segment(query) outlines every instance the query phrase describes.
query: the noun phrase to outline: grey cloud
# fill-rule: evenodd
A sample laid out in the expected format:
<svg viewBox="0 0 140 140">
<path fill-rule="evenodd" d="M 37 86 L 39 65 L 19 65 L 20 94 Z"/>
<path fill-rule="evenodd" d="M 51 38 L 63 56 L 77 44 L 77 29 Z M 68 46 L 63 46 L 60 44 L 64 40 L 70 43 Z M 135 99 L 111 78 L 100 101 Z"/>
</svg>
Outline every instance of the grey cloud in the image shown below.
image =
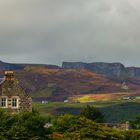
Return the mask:
<svg viewBox="0 0 140 140">
<path fill-rule="evenodd" d="M 82 61 L 89 62 L 98 61 L 117 62 L 121 62 L 127 65 L 131 65 L 140 66 L 139 61 L 140 42 L 139 40 L 140 32 L 139 27 L 140 29 L 139 21 L 140 23 L 140 12 L 139 5 L 140 7 L 140 2 L 136 0 L 93 0 L 11 0 L 0 0 L 0 59 L 10 62 L 31 62 L 57 64 L 61 64 L 62 61 Z"/>
</svg>

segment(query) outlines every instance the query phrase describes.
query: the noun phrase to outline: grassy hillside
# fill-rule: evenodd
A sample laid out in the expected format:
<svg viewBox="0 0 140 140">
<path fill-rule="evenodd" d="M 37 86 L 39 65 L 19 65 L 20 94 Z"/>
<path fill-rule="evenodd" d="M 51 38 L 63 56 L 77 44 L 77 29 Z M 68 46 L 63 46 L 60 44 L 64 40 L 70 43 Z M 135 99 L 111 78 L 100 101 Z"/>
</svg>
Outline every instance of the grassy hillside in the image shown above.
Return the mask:
<svg viewBox="0 0 140 140">
<path fill-rule="evenodd" d="M 125 102 L 127 103 L 122 103 L 109 106 L 105 107 L 101 107 L 101 111 L 102 111 L 104 115 L 106 120 L 109 122 L 123 122 L 127 120 L 134 119 L 139 113 L 140 115 L 140 103 L 130 102 Z"/>
<path fill-rule="evenodd" d="M 104 101 L 114 101 L 118 102 L 122 100 L 124 100 L 125 97 L 129 97 L 131 101 L 132 100 L 135 100 L 135 98 L 140 98 L 140 93 L 138 92 L 121 92 L 111 93 L 107 92 L 109 93 L 102 93 L 94 94 L 78 95 L 78 96 L 76 95 L 71 98 L 72 101 L 77 101 L 83 103 L 91 102 Z"/>
<path fill-rule="evenodd" d="M 140 102 L 138 101 L 133 102 L 121 101 L 117 102 L 105 101 L 97 101 L 99 102 L 89 103 L 100 109 L 104 115 L 107 122 L 121 122 L 135 118 L 139 113 L 140 115 Z M 52 114 L 52 116 L 56 116 L 62 114 L 68 113 L 72 114 L 77 115 L 80 113 L 80 109 L 86 106 L 88 104 L 84 103 L 76 103 L 78 104 L 71 103 L 55 102 L 51 102 L 47 104 L 38 103 L 34 103 L 33 106 L 34 108 L 40 112 L 43 116 L 47 116 L 47 114 Z"/>
<path fill-rule="evenodd" d="M 55 101 L 62 101 L 74 95 L 81 95 L 97 93 L 102 92 L 106 93 L 111 92 L 115 92 L 122 91 L 121 86 L 121 82 L 112 80 L 106 77 L 87 70 L 69 69 L 52 69 L 44 67 L 29 67 L 29 66 L 22 70 L 16 72 L 16 76 L 20 81 L 23 85 L 24 87 L 29 89 L 34 98 L 47 97 L 52 97 L 48 100 Z"/>
</svg>

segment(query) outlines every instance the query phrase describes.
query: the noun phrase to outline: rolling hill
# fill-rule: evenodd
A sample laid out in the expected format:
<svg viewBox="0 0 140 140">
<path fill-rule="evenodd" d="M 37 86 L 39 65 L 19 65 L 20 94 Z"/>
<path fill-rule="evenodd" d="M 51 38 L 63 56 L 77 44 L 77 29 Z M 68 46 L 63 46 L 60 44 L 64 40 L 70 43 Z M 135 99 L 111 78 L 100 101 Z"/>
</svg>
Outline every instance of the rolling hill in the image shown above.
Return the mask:
<svg viewBox="0 0 140 140">
<path fill-rule="evenodd" d="M 126 68 L 121 64 L 116 63 L 112 64 L 108 63 L 91 63 L 90 69 L 88 65 L 88 67 L 83 66 L 82 67 L 83 63 L 69 63 L 63 63 L 62 67 L 54 66 L 56 65 L 34 64 L 17 64 L 5 63 L 1 61 L 0 62 L 0 73 L 2 78 L 3 71 L 8 70 L 12 70 L 16 71 L 16 76 L 20 81 L 22 84 L 22 86 L 32 94 L 34 101 L 48 100 L 49 101 L 63 101 L 67 99 L 76 98 L 77 96 L 91 94 L 89 95 L 96 94 L 101 94 L 125 92 L 129 90 L 129 92 L 135 92 L 139 91 L 140 87 L 140 78 L 135 76 L 133 78 L 132 75 L 125 77 L 124 76 L 120 77 L 121 75 L 117 76 L 115 75 L 119 75 L 116 73 L 121 73 L 122 69 L 124 72 Z M 122 88 L 122 84 L 125 80 L 126 84 L 127 82 L 128 90 L 126 90 Z M 95 72 L 94 73 L 95 66 L 96 68 Z M 114 73 L 114 76 L 111 74 Z M 111 75 L 108 74 L 110 73 Z M 122 74 L 125 75 L 127 74 Z"/>
</svg>

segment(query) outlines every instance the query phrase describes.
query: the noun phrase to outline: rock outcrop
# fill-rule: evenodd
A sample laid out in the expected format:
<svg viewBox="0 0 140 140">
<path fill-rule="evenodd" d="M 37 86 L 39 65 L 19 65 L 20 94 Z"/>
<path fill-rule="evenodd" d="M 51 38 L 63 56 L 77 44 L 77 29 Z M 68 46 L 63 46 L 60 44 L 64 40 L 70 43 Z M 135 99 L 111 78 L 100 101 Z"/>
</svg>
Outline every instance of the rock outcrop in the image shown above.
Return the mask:
<svg viewBox="0 0 140 140">
<path fill-rule="evenodd" d="M 126 68 L 127 72 L 127 75 L 130 77 L 140 77 L 140 68 L 134 67 L 128 67 Z"/>
<path fill-rule="evenodd" d="M 17 64 L 12 63 L 8 63 L 1 61 L 0 62 L 0 71 L 11 70 L 23 70 L 24 68 L 29 66 L 30 67 L 46 67 L 52 69 L 61 68 L 55 65 L 40 64 L 21 64 L 15 63 Z"/>
<path fill-rule="evenodd" d="M 92 63 L 74 62 L 63 62 L 62 64 L 62 68 L 65 69 L 86 69 L 95 72 L 95 73 L 104 75 L 109 77 L 116 78 L 129 78 L 127 77 L 134 78 L 140 78 L 140 68 L 138 67 L 125 67 L 123 64 L 119 63 L 112 63 L 98 62 Z M 29 67 L 34 67 L 38 68 L 43 67 L 51 69 L 61 69 L 61 67 L 55 65 L 39 64 L 20 64 L 6 63 L 2 61 L 0 61 L 0 71 L 11 70 L 22 70 Z"/>
<path fill-rule="evenodd" d="M 136 77 L 140 77 L 140 68 L 132 67 L 125 67 L 123 64 L 119 63 L 107 63 L 101 62 L 91 63 L 75 62 L 63 62 L 62 67 L 62 68 L 67 69 L 87 69 L 95 72 L 99 74 L 102 74 L 106 76 L 117 78 L 121 78 L 134 77 L 132 78 Z"/>
</svg>

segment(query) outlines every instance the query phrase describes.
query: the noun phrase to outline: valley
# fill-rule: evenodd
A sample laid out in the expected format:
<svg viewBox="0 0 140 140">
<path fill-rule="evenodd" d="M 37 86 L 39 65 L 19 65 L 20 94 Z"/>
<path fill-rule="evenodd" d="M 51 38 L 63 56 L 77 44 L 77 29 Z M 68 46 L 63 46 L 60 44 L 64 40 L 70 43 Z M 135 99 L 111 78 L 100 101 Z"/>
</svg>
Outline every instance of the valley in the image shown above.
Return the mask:
<svg viewBox="0 0 140 140">
<path fill-rule="evenodd" d="M 83 67 L 80 65 L 76 65 L 76 67 L 68 67 L 64 66 L 60 67 L 52 65 L 38 64 L 13 64 L 5 63 L 1 61 L 0 64 L 0 75 L 2 75 L 5 70 L 14 70 L 16 78 L 20 81 L 22 87 L 32 96 L 33 100 L 33 105 L 34 109 L 40 112 L 44 117 L 48 114 L 55 116 L 66 113 L 70 113 L 76 115 L 80 113 L 81 108 L 85 107 L 88 103 L 92 105 L 99 108 L 103 113 L 107 122 L 120 122 L 134 118 L 140 113 L 139 106 L 140 108 L 140 79 L 138 75 L 138 67 L 136 72 L 130 75 L 123 74 L 117 75 L 117 74 L 122 72 L 122 64 L 119 70 L 118 64 L 110 64 L 105 65 L 104 63 L 102 67 L 101 66 L 102 63 L 96 65 L 89 67 L 91 69 Z M 96 67 L 98 68 L 98 72 L 92 70 Z M 114 76 L 109 74 L 113 72 Z"/>
</svg>

